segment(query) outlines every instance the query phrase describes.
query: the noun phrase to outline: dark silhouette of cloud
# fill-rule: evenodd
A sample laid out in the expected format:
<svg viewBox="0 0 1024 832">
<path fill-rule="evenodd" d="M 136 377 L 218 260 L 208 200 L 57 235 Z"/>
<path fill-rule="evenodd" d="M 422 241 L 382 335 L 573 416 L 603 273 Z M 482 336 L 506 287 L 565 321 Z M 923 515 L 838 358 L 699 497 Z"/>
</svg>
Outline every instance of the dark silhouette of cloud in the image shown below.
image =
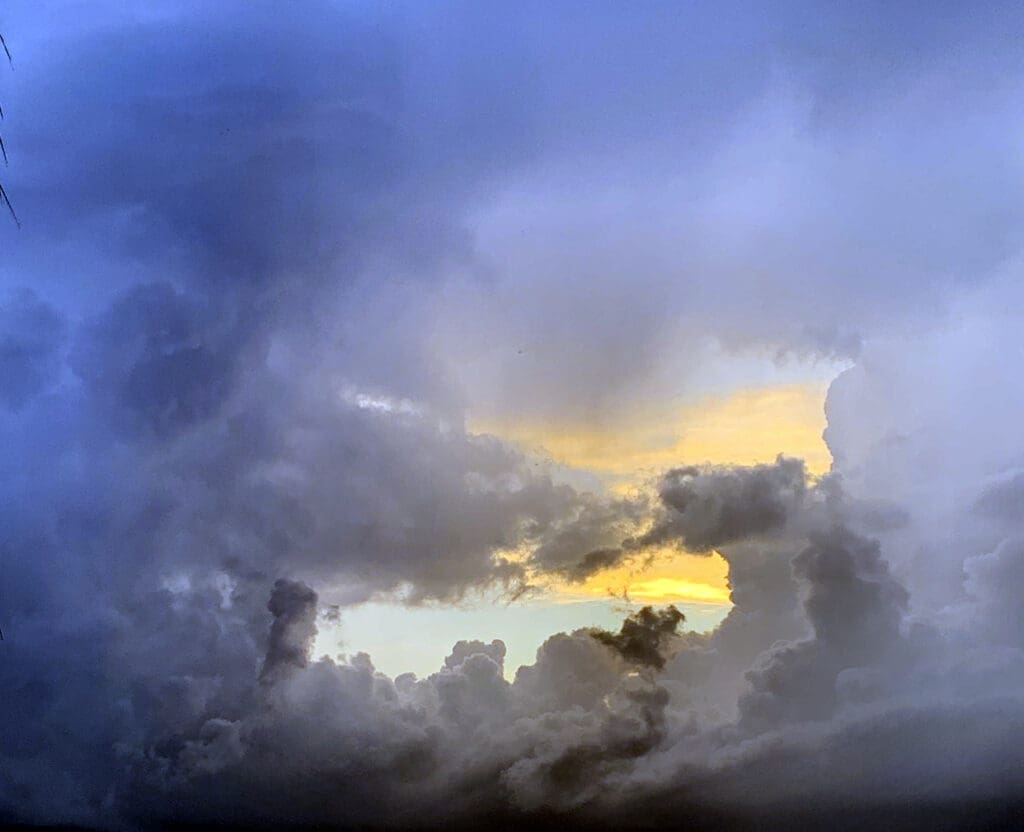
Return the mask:
<svg viewBox="0 0 1024 832">
<path fill-rule="evenodd" d="M 706 551 L 733 542 L 780 529 L 803 500 L 806 487 L 806 474 L 802 460 L 780 458 L 773 464 L 741 469 L 691 466 L 669 470 L 659 482 L 660 499 L 666 510 L 665 514 L 638 542 L 642 546 L 677 540 L 693 551 Z"/>
<path fill-rule="evenodd" d="M 596 640 L 615 651 L 627 662 L 640 668 L 660 670 L 664 667 L 666 659 L 665 652 L 679 625 L 685 620 L 685 616 L 674 606 L 670 605 L 663 610 L 655 611 L 652 607 L 646 606 L 625 620 L 619 633 L 596 630 L 591 634 Z"/>
</svg>

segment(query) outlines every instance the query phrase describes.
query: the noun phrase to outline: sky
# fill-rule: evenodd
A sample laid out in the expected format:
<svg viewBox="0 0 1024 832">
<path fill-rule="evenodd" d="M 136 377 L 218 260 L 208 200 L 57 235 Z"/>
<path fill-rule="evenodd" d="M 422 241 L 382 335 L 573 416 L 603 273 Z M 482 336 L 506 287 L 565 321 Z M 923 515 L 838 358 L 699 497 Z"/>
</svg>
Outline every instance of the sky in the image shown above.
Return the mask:
<svg viewBox="0 0 1024 832">
<path fill-rule="evenodd" d="M 0 825 L 68 825 L 93 831 L 192 828 L 807 828 L 999 829 L 1024 805 L 1024 465 L 1020 263 L 1024 232 L 1024 9 L 1010 3 L 451 3 L 8 0 L 0 21 L 13 61 L 0 69 L 5 190 L 20 221 L 0 221 L 0 686 Z"/>
</svg>

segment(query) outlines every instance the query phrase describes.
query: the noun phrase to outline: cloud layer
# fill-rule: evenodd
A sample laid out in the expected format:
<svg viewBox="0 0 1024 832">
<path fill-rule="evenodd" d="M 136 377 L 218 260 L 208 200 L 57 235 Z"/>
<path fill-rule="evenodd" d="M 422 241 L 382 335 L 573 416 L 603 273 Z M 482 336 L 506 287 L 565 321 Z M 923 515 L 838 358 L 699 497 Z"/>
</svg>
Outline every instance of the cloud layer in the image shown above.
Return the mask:
<svg viewBox="0 0 1024 832">
<path fill-rule="evenodd" d="M 807 4 L 613 7 L 344 6 L 316 3 L 94 5 L 87 14 L 70 2 L 10 4 L 0 25 L 19 62 L 4 91 L 10 193 L 25 227 L 4 234 L 0 297 L 0 627 L 0 821 L 129 829 L 193 824 L 383 826 L 746 824 L 756 815 L 835 829 L 833 807 L 928 828 L 974 810 L 995 822 L 1024 795 L 1024 658 L 1019 598 L 1024 594 L 1019 289 L 1019 7 L 832 9 Z M 815 480 L 795 458 L 736 468 L 682 458 L 643 495 L 611 496 L 502 440 L 467 430 L 467 414 L 615 425 L 644 402 L 685 396 L 714 352 L 787 361 L 847 359 L 826 400 L 833 472 Z M 505 645 L 466 637 L 429 678 L 382 675 L 363 652 L 329 659 L 311 654 L 319 620 L 338 607 L 380 597 L 451 604 L 480 589 L 512 596 L 655 555 L 660 545 L 723 556 L 734 604 L 717 630 L 696 634 L 673 609 L 640 611 L 616 633 L 586 629 L 550 635 L 528 667 L 504 668 Z"/>
</svg>

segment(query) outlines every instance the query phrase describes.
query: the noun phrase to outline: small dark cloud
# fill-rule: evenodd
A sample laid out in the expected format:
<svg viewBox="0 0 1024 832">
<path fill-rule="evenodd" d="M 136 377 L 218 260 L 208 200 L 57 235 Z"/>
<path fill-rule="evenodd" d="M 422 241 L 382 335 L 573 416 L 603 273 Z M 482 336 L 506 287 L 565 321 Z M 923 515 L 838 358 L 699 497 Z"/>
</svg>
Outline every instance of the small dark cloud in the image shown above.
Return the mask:
<svg viewBox="0 0 1024 832">
<path fill-rule="evenodd" d="M 317 594 L 303 583 L 279 578 L 275 583 L 267 607 L 273 617 L 266 655 L 260 677 L 265 679 L 288 668 L 304 668 L 307 664 L 310 650 L 316 634 Z"/>
<path fill-rule="evenodd" d="M 577 564 L 569 568 L 566 573 L 569 580 L 573 582 L 582 582 L 594 574 L 617 565 L 621 562 L 625 554 L 624 550 L 620 548 L 606 548 L 588 551 Z"/>
<path fill-rule="evenodd" d="M 628 663 L 642 669 L 661 670 L 664 666 L 678 627 L 686 617 L 672 604 L 660 610 L 645 606 L 624 621 L 618 634 L 594 629 L 591 634 L 593 638 L 613 650 Z"/>
<path fill-rule="evenodd" d="M 778 531 L 801 505 L 807 490 L 807 474 L 802 460 L 781 457 L 773 464 L 748 467 L 691 466 L 669 470 L 661 479 L 658 488 L 664 511 L 653 527 L 637 541 L 640 546 L 677 542 L 694 552 L 702 552 L 753 536 Z"/>
<path fill-rule="evenodd" d="M 559 574 L 574 582 L 579 582 L 602 570 L 618 565 L 628 554 L 621 543 L 632 535 L 649 512 L 646 499 L 601 498 L 585 493 L 579 495 L 567 508 L 566 516 L 554 523 L 537 537 L 537 544 L 531 553 L 530 564 L 543 571 Z"/>
</svg>

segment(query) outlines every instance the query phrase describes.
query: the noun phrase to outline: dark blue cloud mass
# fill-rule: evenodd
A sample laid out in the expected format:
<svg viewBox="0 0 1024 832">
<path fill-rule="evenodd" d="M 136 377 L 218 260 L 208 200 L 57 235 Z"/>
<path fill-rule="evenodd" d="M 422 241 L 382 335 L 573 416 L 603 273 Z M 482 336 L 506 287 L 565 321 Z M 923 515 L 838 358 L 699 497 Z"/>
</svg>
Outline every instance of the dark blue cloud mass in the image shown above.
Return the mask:
<svg viewBox="0 0 1024 832">
<path fill-rule="evenodd" d="M 498 824 L 742 826 L 761 815 L 798 827 L 834 826 L 833 807 L 931 828 L 935 818 L 995 817 L 1024 798 L 1021 494 L 1020 265 L 1024 9 L 1015 4 L 611 3 L 73 2 L 7 2 L 0 19 L 17 71 L 0 76 L 9 164 L 2 179 L 23 224 L 0 223 L 0 822 L 143 830 L 205 824 L 396 827 Z M 826 402 L 834 471 L 815 481 L 797 459 L 739 469 L 682 459 L 643 497 L 594 494 L 505 441 L 466 428 L 473 415 L 610 425 L 648 403 L 685 395 L 709 344 L 728 356 L 847 361 Z M 650 551 L 654 544 L 718 551 L 728 564 L 733 608 L 712 633 L 676 632 L 677 616 L 651 611 L 612 633 L 555 633 L 508 681 L 503 643 L 466 639 L 428 679 L 380 674 L 367 654 L 316 659 L 312 644 L 325 611 L 379 597 L 452 604 L 481 589 L 517 597 L 550 576 L 576 581 Z"/>
</svg>

